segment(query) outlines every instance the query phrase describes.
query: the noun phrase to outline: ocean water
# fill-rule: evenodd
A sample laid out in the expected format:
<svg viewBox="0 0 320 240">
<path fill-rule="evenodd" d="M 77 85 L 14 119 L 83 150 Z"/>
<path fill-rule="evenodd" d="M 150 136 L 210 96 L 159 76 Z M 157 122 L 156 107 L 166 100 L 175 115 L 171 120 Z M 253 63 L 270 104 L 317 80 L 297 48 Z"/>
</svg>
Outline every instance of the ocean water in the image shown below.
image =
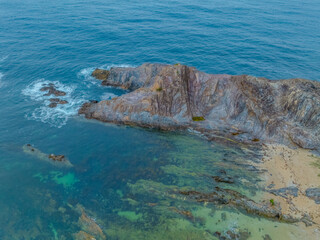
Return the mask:
<svg viewBox="0 0 320 240">
<path fill-rule="evenodd" d="M 320 47 L 320 2 L 315 0 L 299 1 L 203 0 L 148 1 L 140 0 L 122 1 L 96 0 L 92 1 L 76 0 L 53 1 L 37 0 L 0 0 L 0 239 L 76 239 L 76 234 L 82 231 L 95 235 L 81 224 L 81 214 L 85 213 L 89 219 L 99 225 L 107 239 L 213 239 L 216 231 L 226 234 L 230 231 L 246 233 L 250 239 L 260 239 L 267 234 L 274 239 L 301 239 L 304 233 L 298 227 L 258 218 L 235 209 L 195 203 L 178 196 L 177 189 L 189 189 L 208 192 L 216 185 L 208 176 L 217 175 L 222 168 L 238 181 L 231 187 L 252 198 L 259 199 L 259 174 L 242 165 L 247 159 L 256 160 L 259 156 L 240 146 L 230 146 L 220 143 L 209 143 L 196 136 L 179 133 L 169 133 L 88 121 L 76 115 L 82 103 L 90 99 L 103 100 L 124 94 L 123 90 L 100 86 L 100 82 L 89 76 L 96 67 L 108 68 L 114 66 L 137 66 L 145 62 L 180 63 L 191 65 L 209 73 L 248 74 L 275 79 L 300 77 L 319 81 Z M 23 147 L 29 143 L 43 153 L 65 154 L 73 166 L 68 168 L 52 165 L 36 154 L 29 154 Z M 69 102 L 56 108 L 48 108 L 49 97 L 45 97 L 39 88 L 51 82 L 68 94 L 61 98 Z"/>
</svg>

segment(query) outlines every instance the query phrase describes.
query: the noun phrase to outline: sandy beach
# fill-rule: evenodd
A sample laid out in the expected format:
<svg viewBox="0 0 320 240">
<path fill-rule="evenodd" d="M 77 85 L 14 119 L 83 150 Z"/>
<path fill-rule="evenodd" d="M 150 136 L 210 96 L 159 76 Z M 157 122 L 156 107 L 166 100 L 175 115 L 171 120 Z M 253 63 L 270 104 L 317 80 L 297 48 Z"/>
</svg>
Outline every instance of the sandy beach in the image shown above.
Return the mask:
<svg viewBox="0 0 320 240">
<path fill-rule="evenodd" d="M 267 190 L 278 189 L 289 187 L 298 187 L 297 197 L 286 193 L 285 197 L 276 195 L 272 193 L 266 192 L 263 198 L 268 201 L 273 200 L 274 204 L 280 204 L 281 207 L 284 214 L 289 214 L 295 217 L 301 218 L 304 216 L 309 216 L 314 223 L 312 226 L 306 227 L 305 224 L 301 223 L 301 228 L 308 233 L 309 239 L 319 239 L 320 235 L 320 204 L 316 204 L 314 200 L 307 197 L 305 191 L 309 188 L 316 188 L 320 187 L 320 169 L 318 165 L 320 161 L 320 158 L 315 155 L 310 151 L 305 149 L 292 149 L 286 146 L 277 144 L 264 145 L 264 155 L 262 165 L 260 165 L 261 169 L 267 170 L 263 175 L 263 184 Z"/>
</svg>

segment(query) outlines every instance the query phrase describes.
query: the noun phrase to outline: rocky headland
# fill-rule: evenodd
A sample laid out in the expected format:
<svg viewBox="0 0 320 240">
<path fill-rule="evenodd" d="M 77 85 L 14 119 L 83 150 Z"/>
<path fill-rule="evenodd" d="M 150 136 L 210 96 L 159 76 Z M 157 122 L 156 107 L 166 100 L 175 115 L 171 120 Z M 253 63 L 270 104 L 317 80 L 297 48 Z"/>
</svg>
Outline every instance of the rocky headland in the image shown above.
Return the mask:
<svg viewBox="0 0 320 240">
<path fill-rule="evenodd" d="M 196 132 L 201 134 L 210 140 L 222 139 L 232 143 L 245 143 L 247 147 L 252 144 L 259 146 L 262 156 L 261 162 L 251 165 L 260 170 L 264 180 L 262 184 L 265 194 L 261 203 L 257 203 L 234 191 L 218 188 L 211 193 L 203 193 L 195 191 L 179 193 L 191 201 L 220 203 L 237 206 L 252 214 L 287 222 L 304 222 L 305 226 L 316 225 L 309 229 L 311 236 L 318 236 L 320 221 L 319 205 L 320 201 L 320 169 L 319 158 L 314 153 L 320 151 L 320 83 L 315 81 L 300 79 L 272 80 L 245 75 L 234 76 L 225 74 L 208 74 L 191 67 L 179 64 L 172 65 L 156 64 L 144 64 L 135 68 L 128 68 L 116 67 L 109 70 L 97 69 L 92 73 L 93 77 L 102 81 L 102 85 L 128 89 L 128 93 L 110 100 L 98 101 L 92 100 L 84 104 L 79 110 L 79 114 L 84 114 L 86 118 L 107 122 L 167 130 L 186 130 Z M 231 184 L 235 181 L 224 173 L 219 176 L 213 176 L 213 181 Z M 228 196 L 226 201 L 223 196 Z"/>
<path fill-rule="evenodd" d="M 188 66 L 177 64 L 173 65 L 155 64 L 144 64 L 135 68 L 128 68 L 116 67 L 109 70 L 96 69 L 91 75 L 102 81 L 102 85 L 118 87 L 130 90 L 130 92 L 114 99 L 99 102 L 93 101 L 84 104 L 78 112 L 89 118 L 110 122 L 169 130 L 190 129 L 203 133 L 208 137 L 223 136 L 237 141 L 253 143 L 279 143 L 287 145 L 319 150 L 320 144 L 320 130 L 319 126 L 320 120 L 320 82 L 301 79 L 271 80 L 245 75 L 234 76 L 225 74 L 208 74 Z"/>
</svg>

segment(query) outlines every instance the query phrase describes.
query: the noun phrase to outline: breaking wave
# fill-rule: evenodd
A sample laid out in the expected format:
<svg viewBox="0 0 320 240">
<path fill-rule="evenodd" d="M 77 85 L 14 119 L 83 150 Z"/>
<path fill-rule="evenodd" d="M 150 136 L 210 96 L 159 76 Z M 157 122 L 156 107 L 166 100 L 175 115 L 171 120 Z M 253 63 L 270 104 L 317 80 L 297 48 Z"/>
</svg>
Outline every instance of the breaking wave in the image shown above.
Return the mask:
<svg viewBox="0 0 320 240">
<path fill-rule="evenodd" d="M 76 86 L 68 86 L 57 81 L 49 81 L 44 79 L 40 79 L 33 82 L 25 88 L 22 92 L 22 94 L 28 97 L 32 100 L 37 102 L 42 105 L 30 113 L 26 114 L 26 118 L 30 120 L 35 120 L 50 124 L 52 126 L 59 128 L 66 124 L 69 118 L 77 114 L 78 109 L 85 100 L 85 99 L 76 96 L 74 92 L 75 92 Z M 59 104 L 54 108 L 49 107 L 51 97 L 52 98 L 56 98 L 58 97 L 52 96 L 44 96 L 45 92 L 41 91 L 40 89 L 45 86 L 50 85 L 48 84 L 53 84 L 57 90 L 62 91 L 66 93 L 66 95 L 58 98 L 67 101 L 67 104 Z"/>
<path fill-rule="evenodd" d="M 107 92 L 103 94 L 100 98 L 100 100 L 112 100 L 110 99 L 117 97 L 118 96 L 120 96 L 113 93 Z"/>
</svg>

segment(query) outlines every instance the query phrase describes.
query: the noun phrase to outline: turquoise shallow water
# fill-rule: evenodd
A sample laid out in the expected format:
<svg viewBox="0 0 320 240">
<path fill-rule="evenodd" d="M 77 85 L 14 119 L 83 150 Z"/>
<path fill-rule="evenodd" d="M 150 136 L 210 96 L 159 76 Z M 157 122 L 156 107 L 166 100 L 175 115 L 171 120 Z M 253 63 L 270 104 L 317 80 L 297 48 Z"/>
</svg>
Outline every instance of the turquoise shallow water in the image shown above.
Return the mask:
<svg viewBox="0 0 320 240">
<path fill-rule="evenodd" d="M 136 66 L 145 62 L 180 63 L 191 65 L 209 73 L 250 74 L 275 79 L 297 77 L 318 80 L 320 59 L 319 2 L 314 0 L 285 2 L 277 0 L 261 2 L 247 0 L 237 1 L 126 1 L 82 1 L 0 0 L 0 235 L 0 239 L 72 239 L 74 234 L 84 229 L 79 222 L 79 206 L 100 225 L 108 239 L 190 239 L 213 238 L 212 233 L 231 229 L 244 231 L 248 228 L 252 239 L 279 232 L 288 238 L 299 239 L 298 229 L 290 226 L 257 219 L 234 209 L 222 209 L 212 206 L 204 206 L 182 200 L 174 195 L 164 195 L 178 188 L 193 188 L 207 192 L 214 185 L 208 176 L 217 174 L 220 169 L 225 169 L 238 180 L 233 187 L 253 198 L 258 198 L 257 174 L 241 166 L 235 167 L 231 160 L 239 161 L 251 157 L 241 149 L 204 141 L 194 136 L 172 133 L 164 133 L 135 128 L 101 124 L 85 120 L 76 116 L 77 109 L 86 99 L 108 99 L 126 92 L 121 90 L 103 87 L 89 75 L 95 67 Z M 73 168 L 59 168 L 23 151 L 22 146 L 29 143 L 45 153 L 65 154 L 73 164 Z M 39 91 L 43 83 L 54 83 L 68 94 L 64 97 L 69 103 L 54 109 L 47 108 L 48 100 Z M 189 220 L 181 211 L 190 211 L 196 219 Z"/>
</svg>

